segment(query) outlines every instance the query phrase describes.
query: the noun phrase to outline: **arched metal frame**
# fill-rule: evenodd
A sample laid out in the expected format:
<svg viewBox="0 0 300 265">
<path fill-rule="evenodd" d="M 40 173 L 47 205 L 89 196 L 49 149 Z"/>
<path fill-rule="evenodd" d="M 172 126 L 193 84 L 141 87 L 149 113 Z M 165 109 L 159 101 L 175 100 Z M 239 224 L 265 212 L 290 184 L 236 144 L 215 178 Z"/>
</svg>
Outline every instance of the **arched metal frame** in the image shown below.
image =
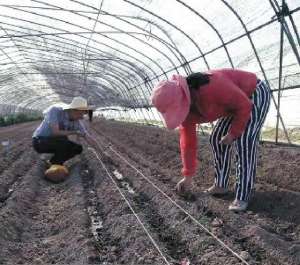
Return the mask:
<svg viewBox="0 0 300 265">
<path fill-rule="evenodd" d="M 238 9 L 230 1 L 216 0 L 226 10 L 233 15 L 243 31 L 238 35 L 228 39 L 209 15 L 198 5 L 188 0 L 174 0 L 171 4 L 188 13 L 193 21 L 200 21 L 217 39 L 208 50 L 203 48 L 201 42 L 197 41 L 192 34 L 175 23 L 173 18 L 161 15 L 153 10 L 153 1 L 119 0 L 109 1 L 123 4 L 131 12 L 126 12 L 120 9 L 115 12 L 110 12 L 106 1 L 86 1 L 68 0 L 58 4 L 45 0 L 19 1 L 15 0 L 13 5 L 0 2 L 0 56 L 1 60 L 0 85 L 0 109 L 2 113 L 18 111 L 40 111 L 54 103 L 69 102 L 74 95 L 82 95 L 89 99 L 95 107 L 104 113 L 113 111 L 123 118 L 133 109 L 134 120 L 142 119 L 150 123 L 159 116 L 151 107 L 149 99 L 153 85 L 160 79 L 167 78 L 174 73 L 186 75 L 197 70 L 192 67 L 195 62 L 200 64 L 199 70 L 211 69 L 209 57 L 221 51 L 230 68 L 238 67 L 233 58 L 235 56 L 229 47 L 240 40 L 248 39 L 254 58 L 258 65 L 257 70 L 271 86 L 273 92 L 277 94 L 277 98 L 273 95 L 273 104 L 277 110 L 275 142 L 279 142 L 278 133 L 280 125 L 285 133 L 287 141 L 291 143 L 281 111 L 281 97 L 283 91 L 300 88 L 299 79 L 291 85 L 285 85 L 283 79 L 300 74 L 300 39 L 295 16 L 300 14 L 300 4 L 294 5 L 291 11 L 286 0 L 265 0 L 273 12 L 273 17 L 250 29 Z M 279 65 L 275 68 L 278 72 L 277 77 L 267 75 L 269 70 L 264 65 L 264 61 L 253 39 L 253 35 L 265 28 L 276 24 L 280 24 L 280 32 L 278 36 L 279 50 Z M 288 65 L 284 63 L 287 45 L 295 59 L 295 63 Z M 178 39 L 185 43 L 193 52 L 193 56 L 188 55 Z M 289 65 L 298 70 L 291 73 L 286 70 Z M 81 20 L 69 21 L 68 14 Z M 14 16 L 4 10 L 13 10 Z"/>
</svg>

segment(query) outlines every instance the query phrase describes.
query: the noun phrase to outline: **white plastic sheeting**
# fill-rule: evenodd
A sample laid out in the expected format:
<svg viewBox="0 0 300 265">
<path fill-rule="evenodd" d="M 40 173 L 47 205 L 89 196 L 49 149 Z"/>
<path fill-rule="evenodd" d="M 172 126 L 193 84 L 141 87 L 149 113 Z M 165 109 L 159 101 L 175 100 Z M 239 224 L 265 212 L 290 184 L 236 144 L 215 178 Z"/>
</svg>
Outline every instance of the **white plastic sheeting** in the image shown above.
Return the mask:
<svg viewBox="0 0 300 265">
<path fill-rule="evenodd" d="M 149 95 L 154 84 L 159 80 L 170 77 L 171 74 L 178 73 L 185 75 L 197 71 L 204 71 L 210 68 L 235 67 L 255 72 L 262 78 L 266 78 L 274 90 L 279 89 L 279 78 L 282 78 L 281 89 L 291 88 L 283 91 L 280 106 L 281 115 L 287 126 L 299 126 L 300 77 L 299 58 L 300 4 L 299 0 L 253 0 L 249 1 L 233 0 L 163 0 L 87 0 L 83 1 L 71 0 L 0 0 L 0 112 L 33 109 L 42 110 L 55 103 L 69 103 L 74 95 L 82 95 L 98 108 L 112 108 L 116 105 L 119 109 L 134 110 L 146 107 L 143 111 L 133 111 L 143 113 L 138 118 L 152 120 L 158 117 L 149 106 Z M 273 127 L 276 123 L 277 107 L 273 101 L 267 124 Z M 283 2 L 287 4 L 288 10 L 279 20 L 275 11 L 282 11 Z M 283 24 L 285 30 L 281 42 L 281 28 Z M 274 99 L 278 105 L 277 94 L 275 90 Z M 125 111 L 123 116 L 133 112 Z M 296 110 L 290 113 L 291 106 Z"/>
</svg>

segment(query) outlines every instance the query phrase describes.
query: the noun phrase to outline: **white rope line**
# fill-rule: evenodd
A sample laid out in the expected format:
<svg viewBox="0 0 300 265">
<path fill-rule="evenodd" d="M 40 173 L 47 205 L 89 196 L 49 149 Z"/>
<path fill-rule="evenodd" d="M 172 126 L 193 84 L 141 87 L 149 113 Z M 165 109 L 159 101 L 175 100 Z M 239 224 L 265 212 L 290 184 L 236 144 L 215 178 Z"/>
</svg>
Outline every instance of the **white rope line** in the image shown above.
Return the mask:
<svg viewBox="0 0 300 265">
<path fill-rule="evenodd" d="M 115 180 L 113 178 L 104 164 L 97 153 L 94 148 L 90 148 L 93 152 L 101 164 L 101 165 L 106 172 L 109 177 L 112 181 L 116 187 L 118 191 L 122 197 L 125 201 L 128 206 L 138 221 L 147 235 L 150 239 L 152 243 L 160 254 L 162 258 L 165 262 L 166 264 L 171 265 L 166 258 L 160 249 L 158 245 L 153 238 L 150 233 L 144 225 L 143 223 L 125 196 L 122 192 Z"/>
<path fill-rule="evenodd" d="M 109 149 L 110 149 L 118 156 L 139 173 L 146 181 L 152 185 L 161 193 L 175 205 L 175 206 L 181 210 L 188 216 L 199 226 L 212 237 L 222 246 L 230 252 L 237 258 L 244 263 L 244 264 L 249 265 L 249 263 L 233 250 L 224 242 L 211 232 L 194 217 L 182 207 L 163 191 L 154 183 L 150 180 L 138 169 L 125 159 L 123 156 L 110 146 L 109 145 Z"/>
</svg>

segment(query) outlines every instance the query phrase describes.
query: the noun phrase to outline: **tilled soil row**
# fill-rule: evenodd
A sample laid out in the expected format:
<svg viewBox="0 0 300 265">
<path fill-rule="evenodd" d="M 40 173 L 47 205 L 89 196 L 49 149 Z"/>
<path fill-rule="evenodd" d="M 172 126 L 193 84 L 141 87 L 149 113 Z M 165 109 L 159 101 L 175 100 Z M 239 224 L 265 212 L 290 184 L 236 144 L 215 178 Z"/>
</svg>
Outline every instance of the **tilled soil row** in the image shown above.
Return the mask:
<svg viewBox="0 0 300 265">
<path fill-rule="evenodd" d="M 38 125 L 40 123 L 37 121 L 32 121 L 34 122 L 29 122 L 18 124 L 2 127 L 0 127 L 0 141 L 5 140 L 16 141 L 21 140 L 25 138 L 29 138 L 31 137 L 34 130 Z"/>
<path fill-rule="evenodd" d="M 296 210 L 300 205 L 300 193 L 296 191 L 300 189 L 299 181 L 300 169 L 300 150 L 296 149 L 274 146 L 266 144 L 260 147 L 256 189 L 256 196 L 254 196 L 254 202 L 264 200 L 265 204 L 254 203 L 253 205 L 255 210 L 269 216 L 271 219 L 281 218 L 289 222 L 300 223 L 300 217 Z M 172 171 L 173 178 L 180 178 L 181 163 L 178 145 L 178 135 L 173 132 L 169 132 L 163 129 L 153 127 L 129 124 L 125 127 L 124 123 L 103 121 L 98 123 L 96 130 L 107 137 L 118 146 L 123 153 L 130 147 L 135 154 L 141 152 L 146 160 L 156 164 L 156 167 L 162 170 Z M 212 166 L 212 161 L 211 152 L 208 147 L 207 137 L 202 136 L 198 143 L 198 154 L 200 167 L 200 171 L 194 179 L 194 184 L 197 189 L 205 189 L 213 183 L 214 174 Z M 145 164 L 141 158 L 142 167 Z M 232 169 L 232 175 L 234 175 L 234 166 Z M 231 189 L 234 189 L 232 184 Z"/>
<path fill-rule="evenodd" d="M 8 198 L 6 202 L 0 210 L 1 225 L 0 230 L 0 246 L 1 244 L 0 253 L 0 264 L 17 264 L 17 262 L 23 262 L 19 255 L 15 253 L 19 253 L 22 248 L 22 244 L 20 243 L 24 229 L 29 226 L 30 220 L 24 217 L 28 214 L 26 212 L 31 210 L 31 206 L 29 206 L 29 202 L 33 201 L 36 194 L 35 190 L 31 188 L 36 187 L 36 183 L 32 181 L 39 172 L 37 165 L 34 165 L 30 171 L 25 175 L 17 190 Z M 33 183 L 28 184 L 28 180 Z"/>
<path fill-rule="evenodd" d="M 29 150 L 30 148 L 28 141 L 24 140 L 26 141 L 18 141 L 11 145 L 8 150 L 4 150 L 4 149 L 0 151 L 0 155 L 1 159 L 0 164 L 0 174 L 10 167 L 11 167 L 12 163 L 13 163 L 22 157 L 26 150 Z"/>
<path fill-rule="evenodd" d="M 45 167 L 41 161 L 36 163 L 33 163 L 33 167 L 22 178 L 16 189 L 7 200 L 5 204 L 0 211 L 0 264 L 87 264 L 93 252 L 93 239 L 89 229 L 89 219 L 86 207 L 84 191 L 80 177 L 80 166 L 70 167 L 71 174 L 69 179 L 63 183 L 59 184 L 54 184 L 50 183 L 43 178 Z"/>
<path fill-rule="evenodd" d="M 110 235 L 107 230 L 103 225 L 103 221 L 105 217 L 105 213 L 103 211 L 103 203 L 99 199 L 97 195 L 95 182 L 96 183 L 100 180 L 95 181 L 94 171 L 89 165 L 89 158 L 93 155 L 85 153 L 84 158 L 81 165 L 81 175 L 82 183 L 84 190 L 85 204 L 89 217 L 89 223 L 90 233 L 92 234 L 93 238 L 92 242 L 93 246 L 93 251 L 90 252 L 88 258 L 89 263 L 101 263 L 105 258 L 110 256 L 110 249 L 116 249 L 117 240 L 115 243 L 112 239 Z M 106 173 L 99 170 L 97 170 L 97 174 Z"/>
<path fill-rule="evenodd" d="M 32 168 L 33 162 L 37 160 L 38 156 L 35 152 L 27 147 L 30 151 L 23 152 L 21 156 L 16 160 L 13 160 L 9 167 L 0 174 L 0 207 L 4 205 L 5 202 L 18 187 L 19 183 L 23 180 L 24 176 L 26 176 L 27 172 Z"/>
<path fill-rule="evenodd" d="M 180 234 L 173 227 L 173 225 L 168 222 L 163 215 L 159 206 L 148 196 L 147 192 L 136 188 L 137 187 L 130 177 L 131 174 L 135 174 L 135 172 L 127 168 L 126 172 L 122 171 L 118 173 L 123 176 L 121 180 L 114 177 L 118 186 L 126 197 L 132 207 L 141 219 L 143 223 L 164 254 L 172 264 L 181 264 L 181 262 L 184 258 L 192 256 L 185 241 Z M 114 172 L 117 166 L 110 164 L 107 165 L 109 172 Z M 117 167 L 120 171 L 121 162 L 117 160 L 113 159 L 114 163 L 119 162 Z"/>
<path fill-rule="evenodd" d="M 109 152 L 114 165 L 109 171 L 117 170 L 123 174 L 124 180 L 128 182 L 135 192 L 134 195 L 128 192 L 127 195 L 134 208 L 136 208 L 140 215 L 144 216 L 146 222 L 149 226 L 149 230 L 157 235 L 157 241 L 168 256 L 172 264 L 179 264 L 186 258 L 191 261 L 191 264 L 220 264 L 225 262 L 225 264 L 241 264 L 238 259 L 222 247 L 209 235 L 193 222 L 185 213 L 181 211 L 157 191 L 153 186 L 142 180 L 135 170 L 131 168 L 117 156 Z M 213 228 L 212 223 L 218 217 L 201 202 L 197 203 L 195 201 L 191 202 L 183 200 L 178 200 L 169 185 L 154 180 L 159 187 L 169 196 L 184 208 L 186 208 L 201 223 L 210 228 L 214 233 L 218 232 L 219 228 Z M 246 244 L 242 241 L 237 240 L 233 242 L 231 233 L 230 238 L 222 235 L 222 240 L 226 241 L 228 245 L 239 253 L 247 248 Z M 264 251 L 256 246 L 251 249 L 252 258 L 252 262 L 258 262 L 262 259 L 258 254 Z M 127 190 L 120 184 L 121 189 Z M 131 161 L 137 166 L 135 162 Z"/>
<path fill-rule="evenodd" d="M 101 120 L 95 123 L 95 127 L 102 133 L 111 138 L 126 144 L 132 148 L 140 151 L 149 157 L 156 163 L 158 167 L 162 167 L 180 170 L 181 166 L 179 147 L 179 137 L 177 132 L 151 126 L 138 125 L 121 122 Z M 259 153 L 257 173 L 257 183 L 267 184 L 276 190 L 282 188 L 288 190 L 300 192 L 300 185 L 299 181 L 300 169 L 300 148 L 281 147 L 271 144 L 264 144 L 259 146 Z M 198 136 L 198 155 L 199 169 L 197 173 L 197 178 L 195 178 L 195 183 L 200 182 L 203 187 L 203 184 L 209 185 L 213 180 L 214 175 L 213 166 L 213 159 L 208 140 L 209 136 L 203 135 Z M 232 175 L 236 174 L 233 166 L 232 168 Z M 158 145 L 160 149 L 158 154 L 157 152 Z"/>
<path fill-rule="evenodd" d="M 90 206 L 94 205 L 96 209 L 97 219 L 102 221 L 102 228 L 98 229 L 96 244 L 98 247 L 99 256 L 93 260 L 105 264 L 165 264 L 157 251 L 147 236 L 123 198 L 96 157 L 94 153 L 86 154 L 88 166 L 89 178 L 94 178 L 93 184 L 96 194 L 97 201 L 90 202 Z M 102 158 L 106 168 L 114 168 L 114 162 L 107 157 Z M 110 169 L 108 172 L 112 176 L 113 174 Z"/>
<path fill-rule="evenodd" d="M 258 189 L 247 213 L 236 214 L 227 211 L 228 205 L 233 198 L 232 193 L 224 197 L 214 198 L 205 196 L 201 191 L 212 183 L 213 175 L 210 153 L 203 139 L 199 142 L 201 171 L 195 180 L 193 196 L 179 197 L 173 189 L 180 176 L 181 164 L 178 145 L 178 135 L 159 128 L 105 121 L 94 124 L 98 133 L 97 138 L 102 147 L 106 148 L 105 153 L 99 154 L 107 169 L 119 188 L 126 197 L 171 264 L 180 264 L 185 257 L 193 264 L 241 264 L 237 258 L 223 248 L 184 213 L 177 208 L 112 150 L 118 151 L 131 164 L 138 169 L 174 201 L 179 204 L 236 252 L 241 255 L 251 264 L 275 265 L 284 264 L 300 265 L 300 214 L 299 185 L 293 177 L 299 170 L 296 163 L 277 163 L 280 168 L 276 168 L 273 155 L 277 150 L 273 147 L 262 146 L 260 171 L 267 175 L 266 179 L 258 178 Z M 30 147 L 30 138 L 21 138 L 13 139 L 12 152 L 7 155 L 7 165 L 2 162 L 3 168 L 0 178 L 0 187 L 5 185 L 4 202 L 0 208 L 0 264 L 100 264 L 104 265 L 127 264 L 166 264 L 128 206 L 92 151 L 88 150 L 84 153 L 82 162 L 78 158 L 69 163 L 70 176 L 64 183 L 54 184 L 45 181 L 43 177 L 45 166 Z M 280 149 L 280 157 L 297 162 L 299 158 L 297 150 Z M 280 181 L 277 172 L 284 174 L 285 169 L 286 173 Z M 270 182 L 272 170 L 276 179 Z M 289 189 L 284 191 L 281 187 Z M 27 134 L 31 135 L 28 128 Z M 114 146 L 109 146 L 110 141 Z"/>
<path fill-rule="evenodd" d="M 106 145 L 111 141 L 121 148 L 129 148 L 132 152 L 137 154 L 140 153 L 145 157 L 149 158 L 156 164 L 157 168 L 177 169 L 179 173 L 181 165 L 180 154 L 178 139 L 178 133 L 171 131 L 167 131 L 160 128 L 139 125 L 135 125 L 116 122 L 103 121 L 99 122 L 96 122 L 93 127 L 97 132 L 99 134 L 104 136 L 109 140 L 104 143 Z M 157 147 L 159 147 L 159 154 L 157 151 Z M 122 150 L 126 153 L 126 149 Z"/>
<path fill-rule="evenodd" d="M 228 205 L 228 199 L 232 199 L 230 196 L 218 199 L 210 198 L 201 198 L 200 193 L 196 205 L 200 200 L 200 205 L 197 211 L 208 209 L 208 212 L 211 212 L 213 217 L 221 218 L 224 224 L 219 232 L 221 237 L 227 236 L 229 240 L 239 242 L 241 250 L 246 249 L 253 259 L 262 264 L 299 264 L 299 254 L 297 254 L 299 234 L 299 218 L 293 207 L 290 209 L 283 209 L 282 205 L 276 205 L 276 197 L 279 198 L 279 196 L 275 196 L 275 215 L 272 211 L 269 215 L 261 214 L 256 214 L 251 211 L 244 214 L 238 215 L 232 214 L 225 210 Z M 136 162 L 136 167 L 141 168 L 145 171 L 149 170 L 149 175 L 158 180 L 158 185 L 169 186 L 168 188 L 172 189 L 175 182 L 170 176 L 174 176 L 174 170 L 169 170 L 169 168 L 160 167 L 158 172 L 156 165 L 151 164 L 151 160 L 143 153 L 136 152 L 136 150 L 129 148 L 126 141 L 122 142 L 117 138 L 110 137 L 101 144 L 110 142 L 118 144 L 118 148 L 124 152 L 127 150 L 126 155 L 132 160 Z M 282 217 L 286 217 L 283 210 L 290 213 L 289 218 L 283 219 L 274 218 L 280 208 Z M 290 192 L 285 196 L 291 196 L 286 199 L 293 199 L 292 202 L 299 205 L 299 198 L 295 199 Z M 278 233 L 278 230 L 270 229 L 273 225 L 278 228 L 283 227 L 283 230 L 289 233 Z M 157 149 L 161 149 L 159 142 L 156 148 L 158 158 L 160 153 Z M 254 206 L 262 204 L 254 200 Z M 280 244 L 281 247 L 277 247 L 276 241 L 284 244 Z M 274 239 L 274 243 L 269 241 Z M 123 136 L 125 134 L 118 132 Z M 139 138 L 136 135 L 135 139 Z M 101 127 L 101 133 L 103 132 Z M 267 211 L 270 209 L 264 209 Z"/>
</svg>

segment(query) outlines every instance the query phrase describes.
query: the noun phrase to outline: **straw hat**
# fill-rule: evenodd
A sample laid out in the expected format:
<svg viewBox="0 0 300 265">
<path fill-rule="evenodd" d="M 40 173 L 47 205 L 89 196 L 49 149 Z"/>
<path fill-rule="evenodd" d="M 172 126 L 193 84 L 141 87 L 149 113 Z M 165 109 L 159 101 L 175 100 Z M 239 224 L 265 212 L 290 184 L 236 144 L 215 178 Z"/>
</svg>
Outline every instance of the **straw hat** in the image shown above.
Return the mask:
<svg viewBox="0 0 300 265">
<path fill-rule="evenodd" d="M 88 107 L 87 100 L 85 98 L 81 97 L 74 97 L 72 101 L 69 105 L 67 105 L 64 107 L 62 108 L 65 110 L 71 109 L 80 110 L 86 111 L 87 110 L 92 110 L 92 109 L 89 105 Z"/>
</svg>

